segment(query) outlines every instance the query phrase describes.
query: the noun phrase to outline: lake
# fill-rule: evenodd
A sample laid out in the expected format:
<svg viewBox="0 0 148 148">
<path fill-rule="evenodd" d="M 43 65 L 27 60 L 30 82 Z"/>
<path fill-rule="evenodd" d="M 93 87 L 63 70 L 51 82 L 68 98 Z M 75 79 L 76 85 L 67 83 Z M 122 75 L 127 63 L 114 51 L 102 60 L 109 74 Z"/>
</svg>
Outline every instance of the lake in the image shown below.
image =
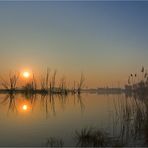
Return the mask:
<svg viewBox="0 0 148 148">
<path fill-rule="evenodd" d="M 146 115 L 147 115 L 146 105 L 144 101 L 137 99 L 133 97 L 128 97 L 124 94 L 111 94 L 83 93 L 80 95 L 70 95 L 66 96 L 58 95 L 29 95 L 17 94 L 15 95 L 1 94 L 0 97 L 0 146 L 45 146 L 50 145 L 49 138 L 61 139 L 63 146 L 76 146 L 78 143 L 78 138 L 76 135 L 76 131 L 81 133 L 82 129 L 87 129 L 92 128 L 101 131 L 105 133 L 108 140 L 110 146 L 112 143 L 124 146 L 146 146 L 147 142 L 148 132 L 145 132 L 147 127 L 146 125 L 147 121 Z"/>
</svg>

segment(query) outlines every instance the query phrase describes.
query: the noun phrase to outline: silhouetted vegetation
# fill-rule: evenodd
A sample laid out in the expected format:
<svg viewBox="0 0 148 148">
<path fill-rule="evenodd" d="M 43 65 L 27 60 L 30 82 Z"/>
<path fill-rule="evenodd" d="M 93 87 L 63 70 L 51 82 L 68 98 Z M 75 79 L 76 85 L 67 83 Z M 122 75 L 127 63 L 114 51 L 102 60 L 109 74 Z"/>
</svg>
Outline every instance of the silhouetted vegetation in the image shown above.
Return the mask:
<svg viewBox="0 0 148 148">
<path fill-rule="evenodd" d="M 79 95 L 81 92 L 82 87 L 83 87 L 85 79 L 83 74 L 81 74 L 80 81 L 78 84 L 78 88 L 77 91 Z"/>
<path fill-rule="evenodd" d="M 111 124 L 112 124 L 113 129 L 110 129 L 114 132 L 110 133 L 106 130 L 94 128 L 90 127 L 91 128 L 83 128 L 80 130 L 76 130 L 74 133 L 74 137 L 75 145 L 71 145 L 69 146 L 84 147 L 111 147 L 138 146 L 147 146 L 148 144 L 148 102 L 145 100 L 141 100 L 131 97 L 133 98 L 117 99 L 113 102 L 114 106 L 115 112 L 113 112 L 112 117 L 113 119 Z"/>
<path fill-rule="evenodd" d="M 74 88 L 68 88 L 66 82 L 66 78 L 64 77 L 59 81 L 57 80 L 56 82 L 56 77 L 57 73 L 56 69 L 52 74 L 49 69 L 48 67 L 45 75 L 42 75 L 40 80 L 40 84 L 37 84 L 38 81 L 37 80 L 35 77 L 35 74 L 32 74 L 32 78 L 23 86 L 17 86 L 17 82 L 18 84 L 20 74 L 18 73 L 10 73 L 9 76 L 9 80 L 8 80 L 1 78 L 1 83 L 2 89 L 0 89 L 0 92 L 13 93 L 32 93 L 49 94 L 58 94 L 67 95 L 68 93 L 77 94 L 75 93 L 80 94 L 84 85 L 84 75 L 82 74 L 81 73 L 80 82 L 77 83 L 77 88 L 75 88 L 75 81 L 74 84 Z M 60 85 L 55 85 L 58 84 Z"/>
<path fill-rule="evenodd" d="M 79 131 L 76 130 L 74 135 L 76 135 L 73 138 L 74 142 L 73 146 L 76 147 L 123 147 L 124 145 L 121 140 L 121 139 L 116 137 L 112 137 L 108 134 L 103 131 L 104 130 L 96 129 L 91 127 L 89 128 L 84 128 Z M 48 139 L 47 139 L 46 143 L 44 145 L 47 147 L 63 147 L 64 145 L 64 141 L 60 139 L 51 137 Z M 71 144 L 70 146 L 72 146 Z"/>
<path fill-rule="evenodd" d="M 76 134 L 77 146 L 82 147 L 99 147 L 106 146 L 107 144 L 106 137 L 107 135 L 103 132 L 99 130 L 95 130 L 92 128 L 85 128 L 80 131 L 81 132 L 76 131 L 75 136 Z"/>
<path fill-rule="evenodd" d="M 12 92 L 16 90 L 17 84 L 19 77 L 19 73 L 11 73 L 10 71 L 8 81 L 4 80 L 6 79 L 1 78 L 1 84 L 4 88 L 6 90 L 10 90 Z"/>
<path fill-rule="evenodd" d="M 141 72 L 139 74 L 135 73 L 134 75 L 132 72 L 128 78 L 128 84 L 125 85 L 125 89 L 127 93 L 132 93 L 137 94 L 135 95 L 142 97 L 140 96 L 144 96 L 148 94 L 148 74 L 146 69 L 142 66 Z"/>
<path fill-rule="evenodd" d="M 58 139 L 54 137 L 50 137 L 49 140 L 48 138 L 45 144 L 46 147 L 63 147 L 64 143 L 62 139 Z"/>
<path fill-rule="evenodd" d="M 114 101 L 114 111 L 112 115 L 113 121 L 112 126 L 113 124 L 113 131 L 118 131 L 111 134 L 107 131 L 102 130 L 93 128 L 84 128 L 79 131 L 75 131 L 75 135 L 74 139 L 76 143 L 75 142 L 75 146 L 80 147 L 105 147 L 112 146 L 110 147 L 133 146 L 148 146 L 148 100 L 147 102 L 148 96 L 148 76 L 147 72 L 143 66 L 140 72 L 140 75 L 131 73 L 128 79 L 128 83 L 125 87 L 125 97 L 126 98 Z M 18 87 L 19 74 L 17 73 L 9 74 L 8 82 L 1 77 L 1 86 L 4 88 L 0 90 L 2 93 L 6 92 L 6 97 L 2 98 L 0 103 L 4 105 L 8 104 L 8 111 L 17 112 L 17 107 L 15 101 L 15 93 L 20 93 L 25 96 L 25 97 L 31 103 L 32 107 L 36 100 L 36 96 L 38 93 L 40 97 L 41 105 L 46 113 L 46 118 L 48 118 L 48 114 L 51 113 L 55 116 L 56 114 L 56 105 L 54 97 L 56 96 L 59 100 L 61 105 L 64 107 L 68 99 L 68 94 L 78 94 L 74 95 L 74 103 L 77 102 L 80 106 L 82 112 L 86 108 L 81 97 L 82 88 L 84 87 L 84 83 L 85 79 L 83 74 L 81 74 L 79 82 L 77 84 L 74 80 L 73 88 L 68 88 L 66 77 L 63 77 L 59 80 L 57 80 L 57 71 L 55 71 L 52 74 L 48 68 L 46 72 L 41 78 L 38 85 L 34 73 L 32 79 L 23 86 Z M 54 147 L 63 147 L 65 142 L 61 139 L 59 139 L 52 137 L 46 140 L 45 146 Z M 139 139 L 143 141 L 139 145 L 138 141 Z M 134 142 L 137 141 L 137 143 Z"/>
</svg>

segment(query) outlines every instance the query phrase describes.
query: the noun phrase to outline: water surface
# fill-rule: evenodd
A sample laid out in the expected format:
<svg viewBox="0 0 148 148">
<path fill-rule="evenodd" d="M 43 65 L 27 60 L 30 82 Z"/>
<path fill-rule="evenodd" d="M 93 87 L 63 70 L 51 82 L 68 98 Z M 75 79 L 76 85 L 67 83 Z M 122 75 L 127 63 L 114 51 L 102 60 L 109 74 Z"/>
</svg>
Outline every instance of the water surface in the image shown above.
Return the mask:
<svg viewBox="0 0 148 148">
<path fill-rule="evenodd" d="M 134 124 L 136 115 L 134 110 L 135 104 L 134 98 L 130 97 L 126 99 L 125 94 L 115 94 L 111 95 L 101 94 L 94 94 L 84 93 L 80 95 L 82 96 L 74 95 L 63 96 L 59 95 L 49 96 L 33 95 L 27 96 L 20 94 L 14 95 L 0 94 L 0 132 L 1 130 L 0 139 L 0 146 L 46 146 L 47 140 L 51 137 L 55 137 L 62 140 L 64 142 L 64 146 L 76 146 L 77 140 L 75 135 L 75 131 L 80 131 L 84 128 L 92 127 L 106 132 L 109 137 L 114 137 L 118 138 L 127 145 L 131 146 L 140 145 L 140 146 L 145 144 L 143 132 L 138 138 L 134 136 L 135 129 L 132 128 Z M 134 137 L 129 140 L 130 136 Z M 136 101 L 139 102 L 139 100 Z M 140 137 L 143 136 L 143 138 Z"/>
</svg>

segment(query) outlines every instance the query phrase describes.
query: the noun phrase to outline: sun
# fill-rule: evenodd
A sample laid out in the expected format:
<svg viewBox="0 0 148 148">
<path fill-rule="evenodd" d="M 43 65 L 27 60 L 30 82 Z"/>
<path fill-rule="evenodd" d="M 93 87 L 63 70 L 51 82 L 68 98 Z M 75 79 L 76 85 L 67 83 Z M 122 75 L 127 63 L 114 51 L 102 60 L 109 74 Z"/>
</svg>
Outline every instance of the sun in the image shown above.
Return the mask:
<svg viewBox="0 0 148 148">
<path fill-rule="evenodd" d="M 25 112 L 28 108 L 28 106 L 27 105 L 23 105 L 22 108 Z"/>
<path fill-rule="evenodd" d="M 29 78 L 30 77 L 30 73 L 28 71 L 24 71 L 26 72 L 23 72 L 23 77 L 25 78 Z"/>
</svg>

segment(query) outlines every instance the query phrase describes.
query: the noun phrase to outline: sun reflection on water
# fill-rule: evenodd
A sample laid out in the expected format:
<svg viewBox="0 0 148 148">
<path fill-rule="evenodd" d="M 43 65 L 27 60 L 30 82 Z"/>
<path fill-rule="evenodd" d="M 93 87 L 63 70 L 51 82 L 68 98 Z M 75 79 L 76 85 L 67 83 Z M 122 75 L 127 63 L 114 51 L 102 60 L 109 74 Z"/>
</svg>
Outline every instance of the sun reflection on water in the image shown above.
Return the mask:
<svg viewBox="0 0 148 148">
<path fill-rule="evenodd" d="M 22 108 L 25 112 L 28 108 L 28 107 L 25 103 L 22 107 Z"/>
<path fill-rule="evenodd" d="M 20 111 L 23 112 L 29 112 L 31 108 L 30 104 L 27 102 L 28 103 L 24 102 L 20 105 Z"/>
</svg>

